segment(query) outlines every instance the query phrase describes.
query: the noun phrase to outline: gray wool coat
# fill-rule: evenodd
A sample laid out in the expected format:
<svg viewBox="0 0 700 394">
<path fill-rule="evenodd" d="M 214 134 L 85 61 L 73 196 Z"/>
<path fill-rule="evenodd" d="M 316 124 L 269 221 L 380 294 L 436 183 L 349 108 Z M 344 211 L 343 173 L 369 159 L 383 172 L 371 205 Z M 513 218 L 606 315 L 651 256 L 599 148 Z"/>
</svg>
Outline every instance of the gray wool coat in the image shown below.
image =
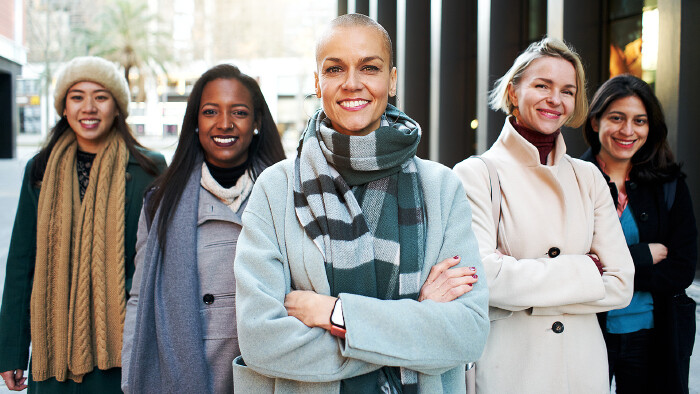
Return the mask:
<svg viewBox="0 0 700 394">
<path fill-rule="evenodd" d="M 233 268 L 237 242 L 241 229 L 241 215 L 247 202 L 235 213 L 208 191 L 200 187 L 197 238 L 197 259 L 200 294 L 200 309 L 206 358 L 214 383 L 215 393 L 233 393 L 232 360 L 240 354 L 235 317 L 235 280 Z M 135 271 L 126 313 L 122 354 L 122 389 L 128 386 L 128 374 L 139 296 L 140 283 L 143 272 L 143 263 L 148 232 L 145 214 L 142 210 L 139 224 L 136 248 Z"/>
</svg>

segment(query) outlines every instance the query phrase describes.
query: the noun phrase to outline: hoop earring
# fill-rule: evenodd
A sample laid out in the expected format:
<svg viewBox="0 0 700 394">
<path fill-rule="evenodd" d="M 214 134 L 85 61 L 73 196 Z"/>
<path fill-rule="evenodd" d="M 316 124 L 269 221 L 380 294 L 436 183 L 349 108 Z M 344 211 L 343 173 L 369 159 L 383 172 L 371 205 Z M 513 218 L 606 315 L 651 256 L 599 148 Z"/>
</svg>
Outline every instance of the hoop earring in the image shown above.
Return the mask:
<svg viewBox="0 0 700 394">
<path fill-rule="evenodd" d="M 314 114 L 320 107 L 316 105 L 314 105 L 314 107 L 311 112 L 310 114 L 307 109 L 308 108 L 307 104 L 309 98 L 313 98 L 316 100 L 320 100 L 320 98 L 316 97 L 315 93 L 310 93 L 306 95 L 305 96 L 303 100 L 303 105 L 304 113 L 306 114 L 307 118 L 312 118 Z"/>
</svg>

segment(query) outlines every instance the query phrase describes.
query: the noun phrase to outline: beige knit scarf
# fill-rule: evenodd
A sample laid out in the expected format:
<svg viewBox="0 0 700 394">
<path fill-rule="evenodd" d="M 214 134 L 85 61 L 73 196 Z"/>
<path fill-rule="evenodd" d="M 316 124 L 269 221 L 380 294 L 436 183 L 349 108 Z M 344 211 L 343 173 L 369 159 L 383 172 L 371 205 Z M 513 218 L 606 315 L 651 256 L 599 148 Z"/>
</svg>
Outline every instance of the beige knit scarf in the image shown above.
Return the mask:
<svg viewBox="0 0 700 394">
<path fill-rule="evenodd" d="M 242 204 L 246 200 L 252 189 L 253 183 L 248 170 L 238 179 L 235 185 L 228 189 L 223 187 L 214 179 L 205 162 L 202 165 L 202 174 L 200 184 L 208 191 L 229 207 L 234 213 L 238 212 Z"/>
<path fill-rule="evenodd" d="M 104 146 L 94 159 L 86 191 L 81 204 L 76 166 L 77 141 L 73 132 L 68 129 L 57 142 L 50 155 L 44 175 L 38 205 L 37 234 L 37 252 L 31 306 L 32 372 L 34 381 L 42 381 L 54 377 L 59 381 L 70 379 L 79 382 L 96 367 L 103 370 L 121 366 L 121 349 L 126 300 L 124 235 L 125 231 L 125 181 L 128 150 L 122 138 L 113 129 Z"/>
</svg>

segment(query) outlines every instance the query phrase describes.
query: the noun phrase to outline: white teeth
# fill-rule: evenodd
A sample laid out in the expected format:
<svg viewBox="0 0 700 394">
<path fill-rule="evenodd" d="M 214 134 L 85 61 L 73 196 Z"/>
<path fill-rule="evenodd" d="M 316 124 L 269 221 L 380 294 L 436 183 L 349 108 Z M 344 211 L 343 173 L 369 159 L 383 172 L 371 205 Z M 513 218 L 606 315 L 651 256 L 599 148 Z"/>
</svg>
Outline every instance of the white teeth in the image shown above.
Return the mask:
<svg viewBox="0 0 700 394">
<path fill-rule="evenodd" d="M 615 141 L 622 145 L 629 146 L 633 144 L 634 144 L 635 141 L 627 141 L 617 140 Z"/>
<path fill-rule="evenodd" d="M 93 119 L 89 119 L 91 120 L 83 120 L 80 122 L 87 125 L 91 125 L 99 123 L 99 120 Z"/>
<path fill-rule="evenodd" d="M 237 140 L 239 138 L 237 137 L 228 137 L 224 138 L 220 137 L 213 137 L 213 139 L 216 143 L 220 143 L 225 144 L 231 143 Z"/>
<path fill-rule="evenodd" d="M 351 101 L 344 101 L 340 103 L 340 105 L 346 108 L 349 108 L 358 107 L 367 103 L 368 103 L 368 100 L 355 100 Z"/>
</svg>

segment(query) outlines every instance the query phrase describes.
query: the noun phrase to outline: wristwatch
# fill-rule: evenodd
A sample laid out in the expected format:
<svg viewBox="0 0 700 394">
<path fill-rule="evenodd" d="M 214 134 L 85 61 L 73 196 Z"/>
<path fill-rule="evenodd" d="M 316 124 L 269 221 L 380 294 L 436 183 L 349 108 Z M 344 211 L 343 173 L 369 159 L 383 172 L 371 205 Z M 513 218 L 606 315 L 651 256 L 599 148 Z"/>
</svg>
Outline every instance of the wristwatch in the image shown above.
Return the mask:
<svg viewBox="0 0 700 394">
<path fill-rule="evenodd" d="M 342 339 L 345 339 L 346 329 L 343 316 L 342 309 L 342 303 L 339 297 L 335 303 L 330 317 L 331 327 L 331 334 Z"/>
</svg>

